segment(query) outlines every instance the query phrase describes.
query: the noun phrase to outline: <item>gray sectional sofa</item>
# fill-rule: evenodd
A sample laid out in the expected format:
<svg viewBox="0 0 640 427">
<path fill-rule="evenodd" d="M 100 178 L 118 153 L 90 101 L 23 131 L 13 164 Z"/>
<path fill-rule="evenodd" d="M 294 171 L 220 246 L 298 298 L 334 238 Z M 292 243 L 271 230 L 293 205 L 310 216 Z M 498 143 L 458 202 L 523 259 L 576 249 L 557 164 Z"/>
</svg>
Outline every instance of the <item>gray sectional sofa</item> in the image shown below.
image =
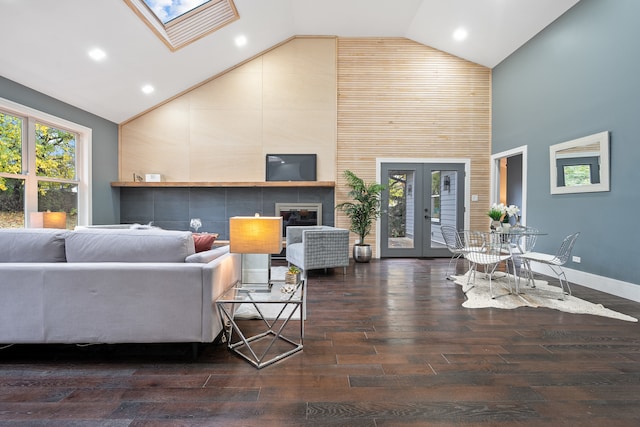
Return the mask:
<svg viewBox="0 0 640 427">
<path fill-rule="evenodd" d="M 73 231 L 46 229 L 0 229 L 0 344 L 21 343 L 125 343 L 212 342 L 223 329 L 214 300 L 241 277 L 240 255 L 228 253 L 228 245 L 196 254 L 191 232 L 150 229 L 80 229 Z"/>
</svg>

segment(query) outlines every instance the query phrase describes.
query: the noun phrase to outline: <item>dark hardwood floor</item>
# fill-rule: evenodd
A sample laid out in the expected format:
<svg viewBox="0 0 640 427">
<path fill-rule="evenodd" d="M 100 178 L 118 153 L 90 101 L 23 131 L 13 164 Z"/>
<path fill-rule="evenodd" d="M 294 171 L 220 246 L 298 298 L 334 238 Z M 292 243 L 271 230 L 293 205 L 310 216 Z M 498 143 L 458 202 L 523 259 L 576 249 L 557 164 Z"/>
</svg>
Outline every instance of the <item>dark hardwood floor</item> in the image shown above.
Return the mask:
<svg viewBox="0 0 640 427">
<path fill-rule="evenodd" d="M 575 315 L 544 309 L 522 308 L 514 310 L 462 308 L 464 297 L 459 287 L 443 278 L 449 260 L 386 259 L 351 266 L 344 277 L 341 270 L 314 272 L 309 279 L 305 350 L 260 371 L 228 352 L 222 343 L 204 346 L 196 360 L 190 360 L 189 345 L 14 346 L 0 351 L 0 426 L 257 426 L 350 426 L 354 427 L 421 426 L 640 426 L 640 326 L 636 323 L 586 315 Z M 639 318 L 640 304 L 574 285 L 574 295 Z M 252 328 L 259 321 L 245 321 L 245 327 Z"/>
</svg>

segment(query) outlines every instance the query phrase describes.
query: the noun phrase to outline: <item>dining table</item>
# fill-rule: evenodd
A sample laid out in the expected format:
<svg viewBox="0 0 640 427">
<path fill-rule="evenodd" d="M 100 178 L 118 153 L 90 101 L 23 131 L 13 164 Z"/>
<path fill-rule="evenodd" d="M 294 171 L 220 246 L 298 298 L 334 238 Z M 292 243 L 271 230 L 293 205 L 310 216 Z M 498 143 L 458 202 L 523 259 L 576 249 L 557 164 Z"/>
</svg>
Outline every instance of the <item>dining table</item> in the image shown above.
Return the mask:
<svg viewBox="0 0 640 427">
<path fill-rule="evenodd" d="M 520 277 L 517 272 L 517 263 L 520 255 L 532 251 L 538 237 L 548 234 L 532 227 L 520 226 L 514 226 L 488 231 L 483 231 L 471 230 L 465 231 L 464 240 L 466 248 L 468 254 L 486 254 L 496 260 L 496 264 L 505 260 L 507 267 L 505 272 L 509 273 L 509 264 L 511 265 L 515 282 L 515 292 L 520 295 Z M 532 280 L 532 272 L 529 263 L 521 261 L 526 269 L 527 283 Z"/>
</svg>

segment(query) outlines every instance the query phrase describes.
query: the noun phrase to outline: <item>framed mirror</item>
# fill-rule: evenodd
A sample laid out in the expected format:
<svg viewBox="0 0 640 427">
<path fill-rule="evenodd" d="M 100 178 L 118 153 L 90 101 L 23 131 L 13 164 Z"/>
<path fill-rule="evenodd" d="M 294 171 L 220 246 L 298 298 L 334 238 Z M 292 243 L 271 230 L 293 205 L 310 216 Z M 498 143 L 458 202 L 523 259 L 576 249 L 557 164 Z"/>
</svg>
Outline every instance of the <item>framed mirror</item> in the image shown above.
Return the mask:
<svg viewBox="0 0 640 427">
<path fill-rule="evenodd" d="M 606 131 L 573 140 L 550 146 L 550 188 L 551 194 L 557 194 L 610 191 L 609 176 L 609 132 Z"/>
</svg>

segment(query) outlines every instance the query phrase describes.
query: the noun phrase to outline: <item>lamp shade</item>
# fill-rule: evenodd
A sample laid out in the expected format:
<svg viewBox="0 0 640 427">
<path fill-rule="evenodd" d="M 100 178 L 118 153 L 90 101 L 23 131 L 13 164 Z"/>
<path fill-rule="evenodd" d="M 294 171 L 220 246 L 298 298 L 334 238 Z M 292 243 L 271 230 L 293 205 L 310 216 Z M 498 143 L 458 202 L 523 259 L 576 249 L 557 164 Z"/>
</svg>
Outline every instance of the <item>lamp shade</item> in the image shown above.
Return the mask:
<svg viewBox="0 0 640 427">
<path fill-rule="evenodd" d="M 230 218 L 230 252 L 235 253 L 260 254 L 273 254 L 280 253 L 282 249 L 282 217 L 262 217 L 258 216 L 250 217 L 243 217 L 239 216 Z"/>
<path fill-rule="evenodd" d="M 66 212 L 30 212 L 30 226 L 34 228 L 53 228 L 66 229 Z"/>
</svg>

